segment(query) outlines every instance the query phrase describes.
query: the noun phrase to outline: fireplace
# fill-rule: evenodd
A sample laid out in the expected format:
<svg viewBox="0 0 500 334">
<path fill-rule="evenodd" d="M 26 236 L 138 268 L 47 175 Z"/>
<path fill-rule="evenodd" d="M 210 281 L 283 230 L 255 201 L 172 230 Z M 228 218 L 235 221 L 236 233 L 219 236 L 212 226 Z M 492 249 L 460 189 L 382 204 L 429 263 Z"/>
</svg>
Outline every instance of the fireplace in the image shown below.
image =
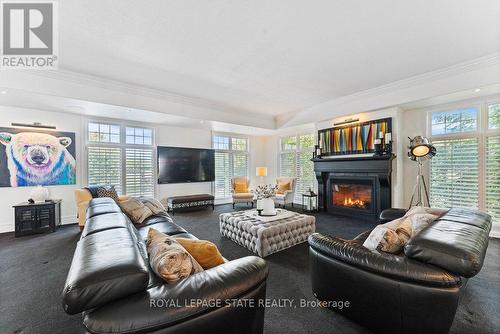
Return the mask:
<svg viewBox="0 0 500 334">
<path fill-rule="evenodd" d="M 372 221 L 377 221 L 381 211 L 391 206 L 391 188 L 390 184 L 393 156 L 380 156 L 378 157 L 336 158 L 330 159 L 314 159 L 315 172 L 318 183 L 318 201 L 320 210 L 336 214 L 360 218 Z"/>
<path fill-rule="evenodd" d="M 331 193 L 332 205 L 336 207 L 361 210 L 371 210 L 373 206 L 373 186 L 371 182 L 367 184 L 359 180 L 342 180 L 336 181 L 335 178 L 331 184 Z"/>
</svg>

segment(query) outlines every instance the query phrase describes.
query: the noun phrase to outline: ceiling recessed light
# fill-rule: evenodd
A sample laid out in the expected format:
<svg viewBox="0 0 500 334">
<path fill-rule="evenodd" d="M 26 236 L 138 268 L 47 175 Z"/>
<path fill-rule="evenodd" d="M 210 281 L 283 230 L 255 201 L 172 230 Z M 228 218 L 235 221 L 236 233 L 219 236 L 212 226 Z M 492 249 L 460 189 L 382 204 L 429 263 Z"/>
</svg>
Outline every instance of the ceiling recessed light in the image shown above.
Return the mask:
<svg viewBox="0 0 500 334">
<path fill-rule="evenodd" d="M 7 92 L 6 90 L 2 90 L 0 93 L 0 94 L 4 95 L 8 93 Z"/>
<path fill-rule="evenodd" d="M 475 91 L 475 92 L 479 92 L 482 90 L 480 88 L 476 88 Z"/>
</svg>

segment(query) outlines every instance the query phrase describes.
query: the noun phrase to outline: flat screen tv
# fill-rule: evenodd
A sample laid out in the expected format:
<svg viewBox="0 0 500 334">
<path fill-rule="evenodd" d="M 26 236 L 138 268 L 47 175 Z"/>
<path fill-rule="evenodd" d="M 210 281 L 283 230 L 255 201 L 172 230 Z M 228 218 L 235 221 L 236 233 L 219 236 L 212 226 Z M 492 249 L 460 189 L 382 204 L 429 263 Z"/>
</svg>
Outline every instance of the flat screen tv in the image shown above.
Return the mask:
<svg viewBox="0 0 500 334">
<path fill-rule="evenodd" d="M 215 161 L 214 150 L 210 149 L 183 148 L 177 147 L 168 147 L 158 146 L 157 150 L 158 170 L 158 184 L 197 182 L 210 182 L 215 180 Z"/>
</svg>

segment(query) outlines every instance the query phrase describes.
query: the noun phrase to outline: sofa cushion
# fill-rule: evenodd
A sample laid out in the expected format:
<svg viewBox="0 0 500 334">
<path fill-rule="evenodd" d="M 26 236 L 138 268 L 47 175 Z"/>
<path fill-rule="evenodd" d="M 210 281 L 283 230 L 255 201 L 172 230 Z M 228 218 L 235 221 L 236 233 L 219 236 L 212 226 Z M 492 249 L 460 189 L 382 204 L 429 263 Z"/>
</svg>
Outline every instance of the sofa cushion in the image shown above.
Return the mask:
<svg viewBox="0 0 500 334">
<path fill-rule="evenodd" d="M 81 236 L 83 238 L 91 234 L 99 232 L 106 230 L 118 228 L 127 228 L 129 223 L 128 218 L 121 213 L 111 213 L 103 215 L 98 215 L 87 219 L 84 229 Z"/>
<path fill-rule="evenodd" d="M 120 298 L 146 289 L 149 281 L 148 266 L 135 243 L 134 239 L 128 229 L 118 228 L 103 231 L 89 235 L 78 242 L 63 292 L 63 309 L 70 314 L 74 314 L 94 308 Z"/>
<path fill-rule="evenodd" d="M 148 232 L 148 237 L 146 245 L 149 258 L 150 265 L 154 272 L 168 283 L 172 283 L 196 273 L 203 271 L 203 269 L 193 257 L 173 238 L 152 228 L 150 228 Z"/>
<path fill-rule="evenodd" d="M 471 277 L 477 274 L 482 267 L 489 239 L 489 232 L 491 228 L 491 220 L 490 216 L 479 213 L 474 213 L 475 210 L 468 210 L 460 215 L 463 217 L 472 217 L 471 221 L 477 220 L 476 224 L 470 224 L 466 222 L 461 222 L 449 220 L 456 211 L 450 210 L 452 214 L 449 218 L 447 213 L 432 224 L 423 229 L 419 234 L 412 238 L 405 248 L 405 255 L 411 258 L 427 263 L 435 265 L 462 276 L 467 277 Z"/>
<path fill-rule="evenodd" d="M 138 226 L 138 230 L 141 237 L 143 241 L 147 241 L 148 235 L 150 228 L 152 228 L 162 233 L 172 236 L 182 233 L 186 233 L 187 231 L 181 227 L 173 223 L 166 221 L 162 222 L 159 222 L 155 224 L 151 224 L 146 226 Z"/>
<path fill-rule="evenodd" d="M 122 212 L 120 208 L 115 201 L 110 198 L 96 198 L 91 200 L 87 209 L 86 216 L 87 219 L 91 218 L 95 216 L 110 213 L 120 213 Z"/>
<path fill-rule="evenodd" d="M 140 199 L 144 205 L 145 205 L 152 211 L 153 215 L 163 214 L 164 212 L 166 215 L 167 211 L 166 209 L 161 202 L 154 198 L 140 198 Z"/>
</svg>

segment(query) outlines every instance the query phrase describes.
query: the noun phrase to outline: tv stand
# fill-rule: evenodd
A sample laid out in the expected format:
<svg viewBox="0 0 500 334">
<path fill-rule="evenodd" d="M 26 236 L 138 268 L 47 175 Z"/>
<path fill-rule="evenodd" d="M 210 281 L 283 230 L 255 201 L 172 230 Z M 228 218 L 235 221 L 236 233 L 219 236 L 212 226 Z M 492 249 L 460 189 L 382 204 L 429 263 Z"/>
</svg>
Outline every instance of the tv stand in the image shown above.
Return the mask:
<svg viewBox="0 0 500 334">
<path fill-rule="evenodd" d="M 194 195 L 182 196 L 178 196 L 168 197 L 167 200 L 168 211 L 171 211 L 174 216 L 176 210 L 186 208 L 206 208 L 211 206 L 214 211 L 214 196 L 209 194 L 196 194 Z"/>
</svg>

